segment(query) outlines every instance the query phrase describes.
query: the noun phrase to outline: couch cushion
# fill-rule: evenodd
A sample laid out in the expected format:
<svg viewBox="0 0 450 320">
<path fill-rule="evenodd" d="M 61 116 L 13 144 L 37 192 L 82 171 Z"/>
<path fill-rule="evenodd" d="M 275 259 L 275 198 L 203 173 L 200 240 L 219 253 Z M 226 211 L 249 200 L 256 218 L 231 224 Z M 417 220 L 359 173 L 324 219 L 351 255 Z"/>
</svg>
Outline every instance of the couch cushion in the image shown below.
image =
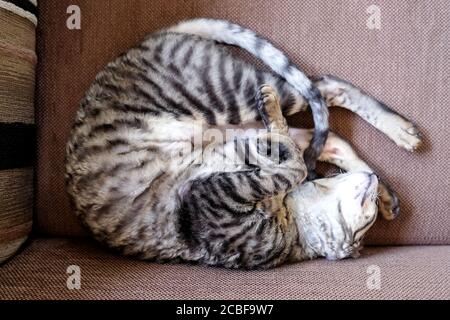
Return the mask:
<svg viewBox="0 0 450 320">
<path fill-rule="evenodd" d="M 42 62 L 39 72 L 38 115 L 39 127 L 39 153 L 37 193 L 38 228 L 44 233 L 54 235 L 81 235 L 83 230 L 69 209 L 63 181 L 65 144 L 77 105 L 97 72 L 110 60 L 136 43 L 148 33 L 186 18 L 204 16 L 229 19 L 253 29 L 270 39 L 289 54 L 292 59 L 311 75 L 330 73 L 353 82 L 416 122 L 425 135 L 425 146 L 420 153 L 412 154 L 398 148 L 389 139 L 349 112 L 332 111 L 332 128 L 352 141 L 359 153 L 398 191 L 402 206 L 401 216 L 394 222 L 379 221 L 371 231 L 367 241 L 373 244 L 431 244 L 450 243 L 450 227 L 448 182 L 450 178 L 447 156 L 450 151 L 448 123 L 449 119 L 450 91 L 448 87 L 450 22 L 449 1 L 437 0 L 432 2 L 376 0 L 381 12 L 381 30 L 369 29 L 366 24 L 370 15 L 366 10 L 375 2 L 366 0 L 336 2 L 324 0 L 286 1 L 275 4 L 269 0 L 192 1 L 154 0 L 150 6 L 147 0 L 120 1 L 62 0 L 58 1 L 42 0 L 40 4 L 39 52 Z M 67 7 L 75 3 L 81 8 L 81 30 L 66 29 Z M 293 124 L 306 124 L 302 117 L 294 117 Z"/>
<path fill-rule="evenodd" d="M 25 240 L 31 230 L 32 220 L 33 194 L 33 169 L 35 150 L 34 100 L 35 88 L 35 68 L 36 64 L 35 41 L 36 17 L 33 12 L 36 8 L 32 3 L 27 1 L 17 2 L 0 0 L 0 263 L 12 256 Z"/>
<path fill-rule="evenodd" d="M 150 263 L 117 256 L 86 240 L 40 239 L 34 241 L 19 255 L 0 269 L 0 299 L 435 299 L 450 299 L 450 258 L 450 246 L 428 246 L 376 247 L 366 248 L 361 258 L 334 262 L 323 260 L 314 260 L 285 266 L 265 271 L 239 271 L 199 266 L 160 264 Z M 81 288 L 70 290 L 65 286 L 69 276 L 66 272 L 67 268 L 73 265 L 78 266 L 80 271 Z M 373 278 L 380 275 L 380 280 Z"/>
</svg>

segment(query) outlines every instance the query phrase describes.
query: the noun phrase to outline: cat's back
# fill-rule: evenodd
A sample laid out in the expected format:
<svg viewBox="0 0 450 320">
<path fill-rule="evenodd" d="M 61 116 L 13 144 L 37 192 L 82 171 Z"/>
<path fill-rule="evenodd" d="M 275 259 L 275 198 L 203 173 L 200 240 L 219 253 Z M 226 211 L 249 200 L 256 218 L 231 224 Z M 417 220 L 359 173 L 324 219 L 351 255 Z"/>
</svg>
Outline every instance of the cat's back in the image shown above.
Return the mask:
<svg viewBox="0 0 450 320">
<path fill-rule="evenodd" d="M 165 50 L 179 42 L 169 36 L 156 36 L 131 50 L 106 66 L 98 75 L 80 104 L 67 146 L 66 157 L 66 179 L 67 189 L 75 210 L 82 221 L 98 239 L 129 254 L 145 254 L 145 258 L 157 257 L 170 259 L 179 256 L 184 247 L 178 236 L 176 209 L 178 204 L 177 190 L 189 176 L 189 163 L 179 156 L 179 151 L 190 147 L 192 130 L 197 124 L 190 111 L 175 103 L 168 103 L 166 99 L 172 99 L 170 93 L 163 90 L 161 80 L 164 75 L 163 70 L 152 70 L 144 62 L 148 56 L 148 64 L 155 63 L 155 52 L 166 54 Z M 159 63 L 160 68 L 168 68 L 163 64 Z"/>
</svg>

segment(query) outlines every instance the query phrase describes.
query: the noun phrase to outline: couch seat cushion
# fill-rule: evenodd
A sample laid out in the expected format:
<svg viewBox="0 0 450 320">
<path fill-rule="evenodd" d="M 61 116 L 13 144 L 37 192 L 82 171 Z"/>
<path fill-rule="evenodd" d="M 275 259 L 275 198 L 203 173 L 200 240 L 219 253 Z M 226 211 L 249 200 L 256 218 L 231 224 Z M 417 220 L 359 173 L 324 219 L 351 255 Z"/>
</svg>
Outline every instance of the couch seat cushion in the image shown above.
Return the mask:
<svg viewBox="0 0 450 320">
<path fill-rule="evenodd" d="M 23 252 L 0 268 L 0 299 L 263 299 L 439 299 L 450 299 L 450 246 L 425 246 L 369 247 L 364 249 L 360 258 L 334 262 L 323 260 L 316 260 L 284 266 L 266 271 L 241 271 L 182 264 L 156 264 L 118 256 L 88 240 L 48 239 L 36 239 L 31 242 Z M 72 265 L 80 266 L 81 288 L 69 290 L 66 285 L 68 276 L 67 268 Z"/>
</svg>

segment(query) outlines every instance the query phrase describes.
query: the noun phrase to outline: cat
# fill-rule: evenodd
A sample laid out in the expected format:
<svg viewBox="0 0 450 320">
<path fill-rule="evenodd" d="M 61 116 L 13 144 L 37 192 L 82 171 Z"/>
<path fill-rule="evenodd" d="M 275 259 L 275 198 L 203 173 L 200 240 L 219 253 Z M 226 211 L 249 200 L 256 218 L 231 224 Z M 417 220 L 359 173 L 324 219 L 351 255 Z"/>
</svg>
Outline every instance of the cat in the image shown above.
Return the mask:
<svg viewBox="0 0 450 320">
<path fill-rule="evenodd" d="M 153 261 L 181 261 L 233 268 L 270 268 L 285 263 L 320 257 L 339 259 L 358 255 L 363 236 L 373 224 L 377 215 L 377 196 L 381 213 L 387 220 L 398 216 L 399 206 L 397 197 L 354 152 L 349 144 L 328 130 L 328 107 L 339 106 L 353 111 L 386 134 L 400 146 L 412 151 L 421 145 L 421 134 L 411 122 L 349 83 L 332 76 L 324 76 L 311 81 L 277 48 L 250 30 L 224 20 L 196 19 L 183 22 L 153 34 L 106 66 L 97 76 L 81 102 L 66 149 L 66 185 L 74 210 L 96 239 L 125 254 Z M 288 128 L 284 117 L 305 110 L 310 106 L 313 113 L 315 130 Z M 241 47 L 259 58 L 276 73 L 265 72 L 233 55 L 220 43 Z M 305 180 L 308 174 L 313 177 L 316 159 L 334 164 L 349 172 L 328 178 Z M 234 133 L 222 140 L 224 131 Z M 200 134 L 202 143 L 194 143 Z"/>
</svg>

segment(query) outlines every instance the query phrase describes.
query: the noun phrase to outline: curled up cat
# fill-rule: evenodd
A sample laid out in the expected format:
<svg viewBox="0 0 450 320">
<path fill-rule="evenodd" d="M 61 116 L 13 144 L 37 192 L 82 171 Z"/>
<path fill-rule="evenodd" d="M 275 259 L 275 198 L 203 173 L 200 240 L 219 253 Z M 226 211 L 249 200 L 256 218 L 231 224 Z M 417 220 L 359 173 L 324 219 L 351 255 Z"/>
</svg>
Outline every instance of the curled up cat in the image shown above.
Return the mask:
<svg viewBox="0 0 450 320">
<path fill-rule="evenodd" d="M 224 20 L 197 19 L 183 22 L 148 36 L 144 41 L 107 65 L 97 76 L 80 105 L 67 146 L 66 159 L 66 185 L 75 212 L 96 239 L 125 254 L 152 261 L 181 261 L 233 268 L 269 268 L 285 263 L 320 257 L 339 259 L 357 255 L 364 235 L 373 224 L 379 211 L 385 219 L 391 220 L 399 214 L 398 198 L 356 154 L 348 143 L 328 130 L 328 107 L 341 107 L 351 110 L 387 135 L 401 147 L 413 152 L 421 143 L 420 133 L 411 122 L 351 84 L 332 76 L 323 76 L 311 81 L 279 50 L 266 40 L 247 29 Z M 284 117 L 308 109 L 312 110 L 315 130 L 289 128 Z M 263 71 L 231 54 L 222 43 L 243 48 L 267 64 L 274 72 Z M 314 179 L 315 160 L 332 163 L 347 172 L 333 177 Z"/>
</svg>

